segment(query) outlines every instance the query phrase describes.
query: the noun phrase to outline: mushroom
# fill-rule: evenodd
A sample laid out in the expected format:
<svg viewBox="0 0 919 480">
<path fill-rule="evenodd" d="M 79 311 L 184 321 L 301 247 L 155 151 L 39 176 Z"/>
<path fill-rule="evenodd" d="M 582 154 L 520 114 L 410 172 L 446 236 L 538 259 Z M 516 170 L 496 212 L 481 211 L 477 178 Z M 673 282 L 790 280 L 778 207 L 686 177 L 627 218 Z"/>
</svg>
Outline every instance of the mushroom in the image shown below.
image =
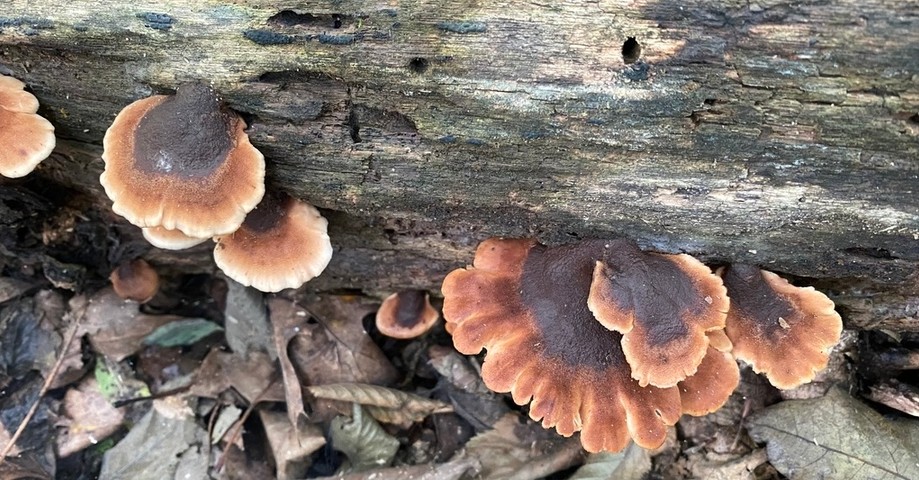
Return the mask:
<svg viewBox="0 0 919 480">
<path fill-rule="evenodd" d="M 427 292 L 416 290 L 407 290 L 390 295 L 384 301 L 377 312 L 375 319 L 377 329 L 383 334 L 392 338 L 409 339 L 417 337 L 428 331 L 439 319 L 439 313 L 431 305 Z"/>
<path fill-rule="evenodd" d="M 196 238 L 188 236 L 178 230 L 170 230 L 160 226 L 154 227 L 143 228 L 142 233 L 145 239 L 154 246 L 162 249 L 173 250 L 181 250 L 193 247 L 206 241 L 210 238 Z"/>
<path fill-rule="evenodd" d="M 755 372 L 764 374 L 773 385 L 781 389 L 790 389 L 813 380 L 817 372 L 826 367 L 830 350 L 840 339 L 842 328 L 841 318 L 835 310 L 833 301 L 812 287 L 797 287 L 775 274 L 749 265 L 733 264 L 718 270 L 732 300 L 726 322 L 725 332 L 733 344 L 733 356 L 750 364 Z"/>
<path fill-rule="evenodd" d="M 138 258 L 128 262 L 121 263 L 111 274 L 110 278 L 115 292 L 119 297 L 141 303 L 145 303 L 153 298 L 159 289 L 159 277 L 156 271 L 145 260 Z"/>
<path fill-rule="evenodd" d="M 205 85 L 193 84 L 179 87 L 175 96 L 157 95 L 131 103 L 119 113 L 103 139 L 105 168 L 100 180 L 108 196 L 113 200 L 113 211 L 139 227 L 163 227 L 170 230 L 178 230 L 191 237 L 202 238 L 230 233 L 238 228 L 248 212 L 256 206 L 263 196 L 265 167 L 263 155 L 252 146 L 244 131 L 245 123 L 239 116 L 222 106 L 215 92 Z"/>
<path fill-rule="evenodd" d="M 721 408 L 739 384 L 740 374 L 738 366 L 734 358 L 731 354 L 732 344 L 723 330 L 715 330 L 707 333 L 709 344 L 707 351 L 695 374 L 678 383 L 681 399 L 683 413 L 695 416 L 707 415 Z"/>
<path fill-rule="evenodd" d="M 588 451 L 619 451 L 632 439 L 643 448 L 657 448 L 665 440 L 667 428 L 679 419 L 682 409 L 679 388 L 641 387 L 631 374 L 631 369 L 621 348 L 622 334 L 607 329 L 596 320 L 587 305 L 596 260 L 606 257 L 609 242 L 591 241 L 551 248 L 526 239 L 489 239 L 479 245 L 472 268 L 454 270 L 445 279 L 442 290 L 445 297 L 443 311 L 456 348 L 464 354 L 478 354 L 483 348 L 488 351 L 482 368 L 483 380 L 491 390 L 511 393 L 515 402 L 521 405 L 531 402 L 530 417 L 566 437 L 581 429 L 581 442 Z"/>
<path fill-rule="evenodd" d="M 587 304 L 597 320 L 607 328 L 623 334 L 622 348 L 632 370 L 632 376 L 643 386 L 671 387 L 695 372 L 708 350 L 709 341 L 706 332 L 723 329 L 729 303 L 725 289 L 719 277 L 706 266 L 688 254 L 673 255 L 643 252 L 633 241 L 621 239 L 605 243 L 602 260 L 597 260 Z"/>
<path fill-rule="evenodd" d="M 26 84 L 14 78 L 0 75 L 0 143 L 3 147 L 0 151 L 0 175 L 10 178 L 16 178 L 24 176 L 31 172 L 39 163 L 50 155 L 55 146 L 54 126 L 47 120 L 36 113 L 39 106 L 38 100 L 31 94 L 24 90 Z"/>
<path fill-rule="evenodd" d="M 226 275 L 243 285 L 250 286 L 265 292 L 275 292 L 288 288 L 296 288 L 320 274 L 327 266 L 332 256 L 332 249 L 327 231 L 327 222 L 313 206 L 285 195 L 267 195 L 256 209 L 249 213 L 242 225 L 235 232 L 215 237 L 214 259 L 217 265 Z"/>
</svg>

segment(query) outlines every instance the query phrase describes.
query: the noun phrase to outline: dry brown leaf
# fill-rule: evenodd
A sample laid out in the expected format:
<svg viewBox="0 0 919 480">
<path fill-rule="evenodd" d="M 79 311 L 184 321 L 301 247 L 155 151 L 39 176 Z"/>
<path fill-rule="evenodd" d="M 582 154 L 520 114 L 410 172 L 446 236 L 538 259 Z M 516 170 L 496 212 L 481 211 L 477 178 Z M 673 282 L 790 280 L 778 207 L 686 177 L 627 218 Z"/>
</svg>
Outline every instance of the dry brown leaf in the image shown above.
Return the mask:
<svg viewBox="0 0 919 480">
<path fill-rule="evenodd" d="M 309 323 L 293 340 L 290 346 L 290 353 L 293 363 L 312 385 L 320 385 L 338 383 L 365 383 L 379 385 L 390 385 L 398 379 L 399 374 L 380 349 L 372 340 L 364 329 L 362 321 L 366 315 L 375 311 L 377 304 L 365 303 L 358 296 L 319 296 L 304 306 L 316 321 Z"/>
<path fill-rule="evenodd" d="M 138 303 L 120 298 L 111 287 L 106 287 L 91 297 L 85 311 L 85 317 L 78 335 L 87 334 L 91 344 L 96 351 L 119 362 L 143 348 L 143 339 L 163 324 L 184 318 L 172 315 L 149 315 L 140 313 Z"/>
<path fill-rule="evenodd" d="M 302 425 L 298 428 L 294 428 L 285 414 L 263 410 L 259 410 L 259 415 L 263 423 L 270 446 L 277 466 L 277 480 L 287 480 L 304 477 L 309 466 L 308 459 L 310 455 L 326 444 L 324 434 L 320 428 L 312 424 Z"/>
<path fill-rule="evenodd" d="M 419 421 L 431 414 L 453 412 L 452 406 L 443 402 L 427 398 L 401 391 L 374 385 L 355 383 L 342 383 L 307 387 L 307 391 L 317 398 L 358 403 L 366 407 L 367 411 L 377 420 L 386 423 L 405 424 Z"/>
<path fill-rule="evenodd" d="M 211 398 L 217 398 L 219 394 L 232 387 L 249 403 L 253 402 L 258 397 L 260 401 L 279 402 L 285 401 L 285 395 L 276 363 L 269 359 L 267 354 L 260 352 L 251 352 L 246 360 L 234 354 L 214 349 L 204 359 L 195 374 L 195 380 L 190 388 L 190 392 L 199 396 Z"/>
<path fill-rule="evenodd" d="M 118 430 L 124 419 L 124 410 L 113 407 L 100 391 L 99 386 L 95 378 L 91 376 L 86 378 L 75 388 L 71 388 L 66 392 L 63 402 L 64 416 L 59 421 L 59 426 L 65 427 L 59 432 L 56 440 L 58 456 L 64 457 L 79 451 L 106 438 Z"/>
<path fill-rule="evenodd" d="M 293 302 L 279 297 L 269 299 L 268 306 L 272 325 L 274 330 L 273 335 L 275 346 L 277 352 L 282 374 L 288 413 L 290 423 L 296 426 L 301 416 L 305 415 L 305 410 L 300 382 L 293 364 L 290 358 L 288 349 L 291 339 L 296 337 L 305 327 L 309 315 L 304 309 Z"/>
<path fill-rule="evenodd" d="M 479 478 L 498 480 L 532 478 L 541 478 L 575 465 L 582 460 L 583 451 L 577 437 L 563 438 L 533 422 L 521 424 L 517 414 L 507 414 L 494 425 L 494 429 L 475 436 L 467 444 L 465 454 L 469 457 L 478 459 L 482 466 Z"/>
</svg>

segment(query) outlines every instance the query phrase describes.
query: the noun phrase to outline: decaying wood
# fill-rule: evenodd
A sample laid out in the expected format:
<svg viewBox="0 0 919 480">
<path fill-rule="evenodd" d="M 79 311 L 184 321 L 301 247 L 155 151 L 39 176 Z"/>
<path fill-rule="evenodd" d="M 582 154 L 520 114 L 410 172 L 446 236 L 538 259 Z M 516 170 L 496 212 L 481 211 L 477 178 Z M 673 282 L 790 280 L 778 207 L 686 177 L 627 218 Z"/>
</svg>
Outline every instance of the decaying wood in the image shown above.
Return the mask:
<svg viewBox="0 0 919 480">
<path fill-rule="evenodd" d="M 476 242 L 491 235 L 536 236 L 550 243 L 594 236 L 628 236 L 655 250 L 692 253 L 710 262 L 744 261 L 823 285 L 861 328 L 919 329 L 919 64 L 919 23 L 915 3 L 889 0 L 824 2 L 746 1 L 525 2 L 520 0 L 437 2 L 212 0 L 199 2 L 162 1 L 0 0 L 0 72 L 22 78 L 42 101 L 42 112 L 56 125 L 61 147 L 28 181 L 3 184 L 41 193 L 43 181 L 87 197 L 96 221 L 117 222 L 98 184 L 102 135 L 117 111 L 133 100 L 192 81 L 210 82 L 249 122 L 252 141 L 268 157 L 270 188 L 286 190 L 323 208 L 330 218 L 336 255 L 328 272 L 311 284 L 316 288 L 385 292 L 403 288 L 436 289 L 446 271 L 469 262 Z M 206 247 L 190 255 L 149 252 L 160 264 L 212 269 Z M 136 238 L 136 229 L 119 223 L 114 229 L 123 238 Z"/>
</svg>

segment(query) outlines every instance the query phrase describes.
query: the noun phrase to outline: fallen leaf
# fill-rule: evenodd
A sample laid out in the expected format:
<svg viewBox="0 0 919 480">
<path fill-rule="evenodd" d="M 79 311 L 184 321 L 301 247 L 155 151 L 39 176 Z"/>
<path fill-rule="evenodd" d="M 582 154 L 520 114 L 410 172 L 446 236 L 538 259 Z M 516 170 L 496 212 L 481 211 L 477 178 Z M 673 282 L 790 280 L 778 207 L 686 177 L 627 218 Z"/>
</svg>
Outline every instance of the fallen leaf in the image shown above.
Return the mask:
<svg viewBox="0 0 919 480">
<path fill-rule="evenodd" d="M 285 414 L 260 409 L 259 414 L 264 426 L 268 440 L 277 468 L 277 480 L 290 480 L 304 477 L 309 466 L 308 460 L 310 455 L 325 445 L 326 441 L 322 431 L 319 427 L 309 424 L 294 428 Z"/>
<path fill-rule="evenodd" d="M 160 480 L 194 478 L 206 478 L 207 461 L 200 451 L 208 448 L 207 435 L 206 431 L 195 423 L 194 419 L 189 417 L 175 418 L 162 414 L 157 408 L 151 408 L 144 416 L 117 445 L 105 453 L 99 480 Z M 205 475 L 189 476 L 200 472 L 203 464 Z"/>
<path fill-rule="evenodd" d="M 575 465 L 580 461 L 583 451 L 577 437 L 563 438 L 533 422 L 522 424 L 516 414 L 511 413 L 506 415 L 495 424 L 494 429 L 476 435 L 466 445 L 466 455 L 477 459 L 481 463 L 480 478 L 487 480 L 500 480 L 534 478 L 542 478 Z"/>
<path fill-rule="evenodd" d="M 479 467 L 478 460 L 470 458 L 460 458 L 449 462 L 438 464 L 431 464 L 372 469 L 357 473 L 341 474 L 329 477 L 321 477 L 314 480 L 404 480 L 408 479 L 415 480 L 458 480 L 470 478 L 477 478 L 475 474 Z"/>
<path fill-rule="evenodd" d="M 243 413 L 243 410 L 233 405 L 229 405 L 221 409 L 213 426 L 211 433 L 210 440 L 211 444 L 217 444 L 230 429 L 236 421 L 240 418 Z"/>
<path fill-rule="evenodd" d="M 90 298 L 78 335 L 87 334 L 91 344 L 97 352 L 118 361 L 136 353 L 143 347 L 143 340 L 158 327 L 183 318 L 172 315 L 149 315 L 140 313 L 138 303 L 120 298 L 110 286 L 99 291 Z"/>
<path fill-rule="evenodd" d="M 384 431 L 380 425 L 368 414 L 366 414 L 361 406 L 354 403 L 352 417 L 338 416 L 332 420 L 330 428 L 331 446 L 348 457 L 349 463 L 347 468 L 343 466 L 343 471 L 362 471 L 372 468 L 387 466 L 391 463 L 399 446 L 399 441 Z"/>
<path fill-rule="evenodd" d="M 56 439 L 57 450 L 59 457 L 66 457 L 91 445 L 95 444 L 111 435 L 119 429 L 124 419 L 124 410 L 113 407 L 100 390 L 98 383 L 94 377 L 87 377 L 75 388 L 68 389 L 63 399 L 63 418 L 59 419 L 58 426 L 63 427 L 59 432 Z"/>
<path fill-rule="evenodd" d="M 189 346 L 214 333 L 223 330 L 220 326 L 213 322 L 199 318 L 187 318 L 167 323 L 157 328 L 143 339 L 143 345 L 156 345 L 162 347 L 170 347 Z"/>
<path fill-rule="evenodd" d="M 245 358 L 250 350 L 265 352 L 273 359 L 277 358 L 277 351 L 273 340 L 272 331 L 262 293 L 252 287 L 246 287 L 228 278 L 226 282 L 228 289 L 224 312 L 225 320 L 225 333 L 228 345 L 236 353 Z"/>
<path fill-rule="evenodd" d="M 18 438 L 13 450 L 18 455 L 29 456 L 39 463 L 45 472 L 55 472 L 55 461 L 53 449 L 53 423 L 55 419 L 55 402 L 50 396 L 45 396 L 40 399 L 38 407 L 22 434 Z M 7 388 L 0 397 L 0 423 L 6 433 L 0 435 L 0 449 L 6 447 L 10 438 L 25 417 L 27 413 L 39 399 L 39 394 L 43 383 L 41 377 L 36 374 L 31 374 L 28 378 L 18 385 L 18 389 L 11 391 Z"/>
<path fill-rule="evenodd" d="M 281 402 L 285 400 L 285 395 L 276 363 L 270 359 L 266 353 L 251 351 L 248 358 L 244 359 L 235 354 L 214 349 L 205 358 L 195 373 L 195 378 L 190 389 L 191 394 L 209 398 L 216 398 L 223 392 L 232 387 L 250 404 L 257 399 L 268 402 Z"/>
<path fill-rule="evenodd" d="M 28 282 L 7 277 L 0 277 L 0 303 L 4 303 L 28 292 L 32 288 L 34 287 L 34 284 Z"/>
<path fill-rule="evenodd" d="M 446 403 L 397 390 L 374 385 L 355 383 L 320 385 L 306 387 L 307 391 L 317 398 L 358 403 L 366 407 L 368 412 L 377 420 L 386 423 L 405 424 L 420 421 L 431 414 L 453 412 L 452 407 Z"/>
<path fill-rule="evenodd" d="M 572 475 L 569 480 L 601 480 L 606 479 L 629 480 L 641 480 L 650 472 L 652 465 L 649 451 L 632 442 L 625 449 L 618 453 L 603 452 L 589 455 L 585 464 Z"/>
<path fill-rule="evenodd" d="M 494 393 L 485 386 L 478 371 L 471 366 L 469 358 L 461 355 L 452 348 L 435 345 L 428 348 L 429 364 L 442 376 L 443 381 L 439 382 L 439 388 L 450 400 L 457 414 L 472 425 L 477 432 L 488 431 L 501 418 L 510 411 L 504 396 Z"/>
<path fill-rule="evenodd" d="M 42 320 L 45 316 L 40 303 L 31 298 L 24 298 L 6 305 L 0 312 L 0 386 L 6 385 L 10 379 L 20 379 L 32 370 L 45 374 L 49 372 L 56 359 L 62 338 L 50 323 Z"/>
<path fill-rule="evenodd" d="M 747 428 L 754 440 L 767 443 L 768 458 L 777 470 L 790 478 L 801 479 L 854 478 L 893 479 L 915 479 L 919 477 L 919 421 L 900 419 L 892 422 L 838 388 L 834 388 L 825 396 L 817 399 L 784 401 L 752 416 L 748 421 Z"/>
<path fill-rule="evenodd" d="M 314 298 L 304 306 L 314 320 L 307 324 L 292 341 L 290 347 L 291 360 L 312 386 L 337 383 L 363 383 L 388 386 L 397 380 L 399 373 L 364 329 L 362 321 L 366 315 L 375 311 L 377 304 L 365 303 L 356 297 L 327 295 Z"/>
<path fill-rule="evenodd" d="M 274 342 L 280 364 L 287 405 L 287 410 L 291 425 L 297 425 L 300 417 L 306 414 L 299 378 L 289 355 L 289 342 L 294 338 L 305 328 L 309 315 L 304 309 L 293 302 L 279 297 L 274 297 L 268 303 L 271 321 L 274 330 L 273 334 Z"/>
</svg>

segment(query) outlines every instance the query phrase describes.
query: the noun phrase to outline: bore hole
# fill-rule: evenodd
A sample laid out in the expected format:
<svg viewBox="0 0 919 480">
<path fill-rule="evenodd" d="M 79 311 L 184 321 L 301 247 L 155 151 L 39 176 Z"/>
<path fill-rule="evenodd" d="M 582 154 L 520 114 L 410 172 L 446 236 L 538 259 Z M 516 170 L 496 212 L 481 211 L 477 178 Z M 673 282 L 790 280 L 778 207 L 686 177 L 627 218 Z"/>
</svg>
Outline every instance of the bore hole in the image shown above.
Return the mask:
<svg viewBox="0 0 919 480">
<path fill-rule="evenodd" d="M 625 64 L 631 64 L 635 62 L 639 59 L 641 52 L 641 46 L 637 40 L 633 37 L 628 37 L 626 41 L 623 43 L 622 50 L 622 56 Z"/>
<path fill-rule="evenodd" d="M 336 14 L 334 15 L 333 16 L 333 28 L 337 29 L 342 27 L 342 19 L 340 15 Z"/>
<path fill-rule="evenodd" d="M 421 74 L 427 71 L 429 64 L 428 60 L 422 57 L 415 57 L 409 62 L 408 67 L 411 71 L 417 74 Z"/>
</svg>

